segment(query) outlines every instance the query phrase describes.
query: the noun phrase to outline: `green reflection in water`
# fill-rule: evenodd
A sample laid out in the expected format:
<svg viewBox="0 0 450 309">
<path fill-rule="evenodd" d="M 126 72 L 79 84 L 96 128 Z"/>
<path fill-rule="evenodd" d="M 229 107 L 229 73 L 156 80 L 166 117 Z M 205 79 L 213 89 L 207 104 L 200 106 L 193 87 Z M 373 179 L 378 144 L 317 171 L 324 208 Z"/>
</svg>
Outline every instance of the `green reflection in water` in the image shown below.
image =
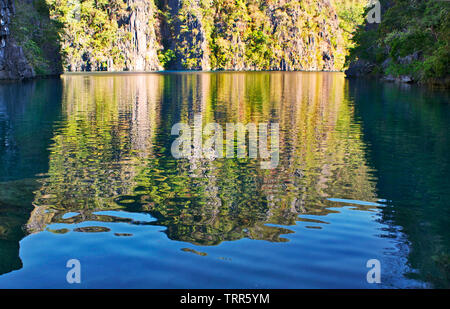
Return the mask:
<svg viewBox="0 0 450 309">
<path fill-rule="evenodd" d="M 377 237 L 393 238 L 408 257 L 408 265 L 396 258 L 401 273 L 407 265 L 419 271 L 414 277 L 438 287 L 449 287 L 449 183 L 445 181 L 450 173 L 450 133 L 448 96 L 427 91 L 369 82 L 346 82 L 341 74 L 325 73 L 218 73 L 66 75 L 60 80 L 46 80 L 14 85 L 0 85 L 0 275 L 23 267 L 19 254 L 19 241 L 28 234 L 46 230 L 64 238 L 74 231 L 80 238 L 96 232 L 96 238 L 108 233 L 133 241 L 133 234 L 104 227 L 102 223 L 118 222 L 146 228 L 150 225 L 164 226 L 168 239 L 190 243 L 178 249 L 206 259 L 212 254 L 189 244 L 209 246 L 244 238 L 286 243 L 296 235 L 287 235 L 300 227 L 299 220 L 311 232 L 334 238 L 325 227 L 337 227 L 327 215 L 346 212 L 338 207 L 350 205 L 357 209 L 382 214 L 379 218 L 384 228 Z M 202 114 L 203 124 L 280 122 L 280 164 L 275 170 L 262 170 L 257 159 L 221 159 L 213 161 L 204 159 L 176 160 L 169 153 L 174 136 L 170 136 L 171 126 L 178 122 L 192 123 L 196 114 Z M 139 220 L 141 214 L 150 213 L 155 219 L 151 221 Z M 339 242 L 343 256 L 348 257 L 350 248 Z M 320 245 L 321 252 L 331 252 L 328 247 Z M 70 224 L 86 222 L 83 226 L 75 228 Z M 357 225 L 350 230 L 357 234 L 361 227 Z M 347 238 L 352 240 L 359 236 L 351 234 Z M 345 232 L 338 227 L 334 231 Z"/>
<path fill-rule="evenodd" d="M 100 210 L 122 209 L 127 211 L 151 213 L 157 220 L 146 224 L 166 226 L 169 239 L 204 245 L 216 245 L 222 242 L 245 238 L 281 242 L 288 241 L 282 235 L 290 233 L 289 226 L 300 220 L 309 221 L 301 215 L 326 215 L 333 211 L 328 207 L 344 205 L 327 200 L 335 197 L 376 202 L 375 180 L 365 158 L 365 146 L 361 139 L 361 127 L 353 118 L 353 107 L 345 98 L 345 80 L 341 74 L 231 73 L 212 74 L 210 73 L 163 75 L 68 75 L 63 78 L 63 120 L 56 128 L 51 149 L 48 176 L 42 180 L 40 189 L 35 192 L 34 204 L 38 206 L 33 212 L 27 226 L 30 233 L 45 229 L 48 223 L 92 221 L 113 221 L 117 218 L 92 214 Z M 280 164 L 275 170 L 262 170 L 257 159 L 188 159 L 175 160 L 170 153 L 171 144 L 175 137 L 170 135 L 171 126 L 178 122 L 192 123 L 195 113 L 201 113 L 204 124 L 216 122 L 224 126 L 228 122 L 253 123 L 280 122 Z M 69 219 L 63 219 L 63 215 L 68 211 L 81 213 Z M 355 208 L 370 210 L 375 206 L 355 205 Z"/>
</svg>

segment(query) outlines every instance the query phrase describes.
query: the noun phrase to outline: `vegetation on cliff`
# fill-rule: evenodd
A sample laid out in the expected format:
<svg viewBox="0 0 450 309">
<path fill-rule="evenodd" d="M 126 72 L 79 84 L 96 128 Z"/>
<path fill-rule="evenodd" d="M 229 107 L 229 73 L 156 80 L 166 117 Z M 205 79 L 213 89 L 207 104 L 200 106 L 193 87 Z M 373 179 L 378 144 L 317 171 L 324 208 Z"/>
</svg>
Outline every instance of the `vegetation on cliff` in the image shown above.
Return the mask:
<svg viewBox="0 0 450 309">
<path fill-rule="evenodd" d="M 62 30 L 62 26 L 57 21 L 50 19 L 49 13 L 46 0 L 39 0 L 27 1 L 19 0 L 15 2 L 15 14 L 11 23 L 11 33 L 17 43 L 22 47 L 25 56 L 28 62 L 34 70 L 37 75 L 54 75 L 62 72 L 60 52 L 60 45 L 59 34 Z"/>
<path fill-rule="evenodd" d="M 301 1 L 285 0 L 187 0 L 174 2 L 181 3 L 181 9 L 170 9 L 170 1 L 166 3 L 166 10 L 176 11 L 178 30 L 172 40 L 175 44 L 177 52 L 175 57 L 183 59 L 182 66 L 186 69 L 238 70 L 342 70 L 353 30 L 362 22 L 363 7 L 366 0 L 345 0 L 325 1 L 305 0 Z"/>
<path fill-rule="evenodd" d="M 124 60 L 118 48 L 118 44 L 123 35 L 119 30 L 118 21 L 124 13 L 123 10 L 122 1 L 109 0 L 91 1 L 49 0 L 50 10 L 53 18 L 58 21 L 64 26 L 64 30 L 62 34 L 62 51 L 66 61 L 65 65 L 67 70 L 104 70 L 108 65 L 108 60 L 112 60 L 117 64 L 121 64 Z"/>
<path fill-rule="evenodd" d="M 443 1 L 411 0 L 381 0 L 382 16 L 380 25 L 364 23 L 366 0 L 305 0 L 299 1 L 287 0 L 16 0 L 14 17 L 11 26 L 11 34 L 22 48 L 28 61 L 38 75 L 56 74 L 62 71 L 60 57 L 65 71 L 151 71 L 164 69 L 191 70 L 341 70 L 350 65 L 349 75 L 384 75 L 392 79 L 401 78 L 405 81 L 427 81 L 448 80 L 450 52 L 449 2 Z"/>
<path fill-rule="evenodd" d="M 71 0 L 38 0 L 47 2 L 51 18 L 59 23 L 63 29 L 60 38 L 65 71 L 91 71 L 154 70 L 160 68 L 157 59 L 156 49 L 158 48 L 154 33 L 155 23 L 154 17 L 155 9 L 153 1 L 139 0 L 81 0 L 77 1 Z"/>
<path fill-rule="evenodd" d="M 339 22 L 334 8 L 329 2 L 308 0 L 302 1 L 275 1 L 271 0 L 261 1 L 252 0 L 244 1 L 216 0 L 214 7 L 214 27 L 211 37 L 210 44 L 212 52 L 211 60 L 214 69 L 298 70 L 339 70 L 343 68 L 345 53 L 345 43 L 343 39 L 343 31 L 339 27 Z"/>
<path fill-rule="evenodd" d="M 401 78 L 405 81 L 431 82 L 448 79 L 450 68 L 450 27 L 449 2 L 443 1 L 409 0 L 381 0 L 382 11 L 381 23 L 377 25 L 366 24 L 359 27 L 354 36 L 355 47 L 351 51 L 348 61 L 351 65 L 350 75 L 362 75 L 366 74 L 383 75 L 393 78 Z"/>
<path fill-rule="evenodd" d="M 353 30 L 362 20 L 363 6 L 366 0 L 304 0 L 300 1 L 286 0 L 41 0 L 23 1 L 17 0 L 19 9 L 15 19 L 15 31 L 34 66 L 43 72 L 47 71 L 41 54 L 44 49 L 40 46 L 44 40 L 60 43 L 64 69 L 68 71 L 104 71 L 177 69 L 200 70 L 343 70 Z M 52 19 L 47 24 L 39 27 L 26 27 L 31 14 L 37 18 L 41 11 Z M 34 33 L 36 29 L 52 29 L 52 34 L 42 39 Z M 59 38 L 55 37 L 54 33 L 59 33 Z"/>
</svg>

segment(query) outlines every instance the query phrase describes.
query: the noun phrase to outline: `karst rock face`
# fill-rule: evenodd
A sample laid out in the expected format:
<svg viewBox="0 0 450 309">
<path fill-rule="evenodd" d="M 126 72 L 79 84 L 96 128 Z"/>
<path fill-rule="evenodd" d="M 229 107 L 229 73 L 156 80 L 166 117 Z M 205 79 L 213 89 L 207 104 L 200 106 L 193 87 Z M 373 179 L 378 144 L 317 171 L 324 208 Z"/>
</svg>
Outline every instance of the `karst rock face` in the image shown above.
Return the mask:
<svg viewBox="0 0 450 309">
<path fill-rule="evenodd" d="M 216 1 L 206 0 L 160 0 L 161 8 L 167 10 L 167 14 L 161 25 L 165 40 L 164 47 L 175 51 L 174 69 L 215 70 L 322 70 L 329 71 L 342 69 L 345 61 L 345 46 L 336 11 L 330 0 L 270 0 L 238 1 L 220 0 Z"/>
<path fill-rule="evenodd" d="M 17 45 L 14 39 L 11 35 L 10 27 L 12 15 L 15 13 L 14 0 L 0 0 L 0 80 L 18 80 L 32 78 L 35 76 L 35 72 L 28 62 L 21 47 Z"/>
<path fill-rule="evenodd" d="M 325 71 L 342 70 L 345 58 L 345 44 L 333 0 L 254 0 L 242 1 L 218 0 L 112 0 L 99 6 L 94 2 L 38 0 L 46 4 L 48 11 L 46 18 L 63 25 L 59 38 L 61 70 L 74 72 L 85 71 L 157 71 L 166 69 L 177 70 L 321 70 Z M 14 9 L 14 0 L 0 0 L 0 79 L 23 79 L 42 74 L 33 61 L 29 65 L 27 44 L 17 43 L 10 28 L 12 20 L 22 14 Z M 47 66 L 53 74 L 60 73 L 52 66 L 56 61 L 50 56 L 58 52 L 50 52 L 43 46 L 47 58 Z M 18 6 L 30 0 L 18 0 Z"/>
<path fill-rule="evenodd" d="M 144 0 L 129 0 L 128 2 L 131 9 L 125 26 L 131 34 L 131 40 L 123 42 L 121 48 L 122 47 L 126 56 L 125 67 L 131 71 L 153 71 L 162 69 L 158 59 L 157 50 L 159 45 L 156 36 L 156 30 L 157 25 L 154 16 L 156 11 L 155 6 L 152 2 Z"/>
<path fill-rule="evenodd" d="M 156 34 L 158 27 L 158 21 L 156 18 L 156 7 L 153 1 L 143 0 L 127 0 L 123 13 L 116 17 L 118 26 L 117 36 L 122 38 L 117 41 L 117 46 L 123 58 L 123 62 L 118 63 L 114 63 L 114 60 L 108 59 L 107 71 L 135 71 L 139 72 L 146 71 L 155 71 L 163 69 L 159 61 L 157 52 L 160 45 L 157 39 Z M 78 67 L 74 71 L 84 71 Z"/>
</svg>

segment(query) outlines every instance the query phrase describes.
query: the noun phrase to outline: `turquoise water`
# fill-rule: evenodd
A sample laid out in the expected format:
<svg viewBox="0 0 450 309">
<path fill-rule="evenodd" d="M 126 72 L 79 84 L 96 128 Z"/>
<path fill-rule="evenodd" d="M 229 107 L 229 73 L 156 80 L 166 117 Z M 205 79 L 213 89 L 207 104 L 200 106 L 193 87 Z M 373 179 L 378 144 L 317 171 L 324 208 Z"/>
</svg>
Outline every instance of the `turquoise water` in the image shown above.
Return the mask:
<svg viewBox="0 0 450 309">
<path fill-rule="evenodd" d="M 450 109 L 448 92 L 369 81 L 345 80 L 342 73 L 273 73 L 74 74 L 55 79 L 0 85 L 0 288 L 410 288 L 449 287 L 450 161 Z M 175 159 L 171 152 L 173 125 L 179 122 L 192 124 L 196 115 L 201 115 L 203 124 L 217 123 L 225 127 L 226 123 L 280 123 L 280 161 L 274 170 L 261 169 L 260 159 L 242 158 L 223 158 L 212 160 L 205 158 Z M 81 265 L 81 284 L 69 284 L 66 279 L 69 259 L 78 259 Z M 381 265 L 381 283 L 368 283 L 366 261 L 377 258 Z"/>
</svg>

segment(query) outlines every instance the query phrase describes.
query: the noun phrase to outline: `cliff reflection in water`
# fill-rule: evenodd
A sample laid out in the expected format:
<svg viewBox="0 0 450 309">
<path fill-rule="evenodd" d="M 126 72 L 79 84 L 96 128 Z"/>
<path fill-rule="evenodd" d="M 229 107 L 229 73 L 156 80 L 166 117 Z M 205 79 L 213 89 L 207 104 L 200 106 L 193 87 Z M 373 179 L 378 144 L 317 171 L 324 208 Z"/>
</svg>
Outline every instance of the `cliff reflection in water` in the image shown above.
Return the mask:
<svg viewBox="0 0 450 309">
<path fill-rule="evenodd" d="M 32 233 L 44 230 L 50 223 L 109 222 L 127 222 L 131 224 L 166 226 L 165 232 L 170 239 L 203 245 L 216 245 L 224 241 L 246 238 L 279 242 L 288 241 L 283 235 L 293 232 L 288 228 L 298 221 L 310 221 L 310 228 L 321 228 L 317 223 L 326 223 L 326 215 L 337 210 L 329 208 L 344 205 L 328 199 L 337 198 L 376 202 L 375 183 L 372 171 L 365 160 L 365 146 L 362 141 L 360 124 L 353 119 L 353 106 L 345 99 L 345 78 L 340 74 L 236 73 L 205 74 L 180 74 L 165 75 L 69 75 L 63 77 L 62 120 L 56 125 L 50 150 L 48 175 L 41 179 L 33 201 L 35 208 L 27 224 L 27 231 Z M 178 122 L 193 123 L 194 114 L 202 114 L 203 123 L 255 123 L 280 122 L 280 163 L 275 170 L 263 170 L 256 159 L 173 159 L 170 150 L 175 136 L 171 136 L 171 126 Z M 106 210 L 124 210 L 130 212 L 150 213 L 157 220 L 145 222 L 97 212 Z M 87 232 L 104 232 L 108 230 L 94 227 L 76 231 Z M 323 221 L 307 218 L 310 214 L 323 215 Z M 369 205 L 356 208 L 369 210 L 376 206 Z M 61 228 L 52 232 L 64 233 L 69 231 Z M 67 212 L 76 214 L 67 218 Z"/>
</svg>

